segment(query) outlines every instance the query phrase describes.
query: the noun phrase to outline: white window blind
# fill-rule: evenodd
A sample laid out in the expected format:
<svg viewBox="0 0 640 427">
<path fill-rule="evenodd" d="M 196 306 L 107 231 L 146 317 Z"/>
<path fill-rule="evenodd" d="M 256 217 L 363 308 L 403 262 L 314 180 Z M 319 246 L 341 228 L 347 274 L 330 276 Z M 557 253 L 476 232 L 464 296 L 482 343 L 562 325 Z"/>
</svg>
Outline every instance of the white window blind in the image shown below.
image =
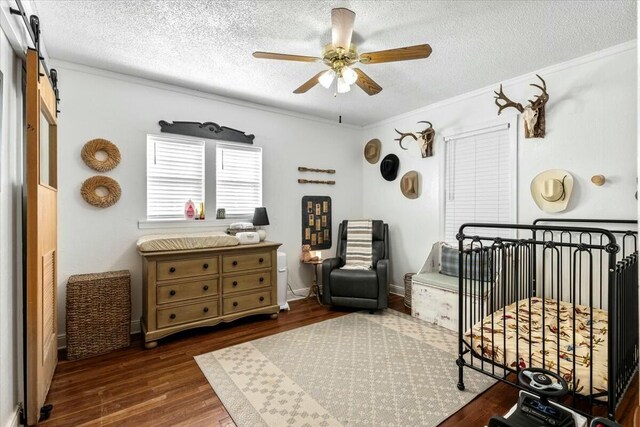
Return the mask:
<svg viewBox="0 0 640 427">
<path fill-rule="evenodd" d="M 262 206 L 262 149 L 258 147 L 251 147 L 219 143 L 216 147 L 216 209 L 224 208 L 227 216 L 253 216 L 254 208 Z"/>
<path fill-rule="evenodd" d="M 515 142 L 511 140 L 509 126 L 503 126 L 490 128 L 483 131 L 469 132 L 445 139 L 445 241 L 454 243 L 460 226 L 465 223 L 516 223 L 516 193 L 515 189 L 517 160 Z M 465 234 L 491 236 L 512 237 L 513 231 L 495 229 L 487 230 L 477 229 L 465 229 Z"/>
<path fill-rule="evenodd" d="M 198 206 L 199 202 L 204 202 L 204 176 L 205 144 L 204 140 L 187 140 L 179 137 L 147 135 L 147 220 L 158 220 L 184 219 L 185 203 L 190 199 Z"/>
</svg>

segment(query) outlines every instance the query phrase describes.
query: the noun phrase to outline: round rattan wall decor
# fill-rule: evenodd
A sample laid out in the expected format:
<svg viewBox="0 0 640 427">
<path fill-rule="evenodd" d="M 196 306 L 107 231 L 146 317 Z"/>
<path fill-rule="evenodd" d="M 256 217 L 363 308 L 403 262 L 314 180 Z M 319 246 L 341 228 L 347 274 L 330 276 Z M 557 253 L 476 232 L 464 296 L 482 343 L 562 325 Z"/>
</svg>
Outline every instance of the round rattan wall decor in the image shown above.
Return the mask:
<svg viewBox="0 0 640 427">
<path fill-rule="evenodd" d="M 121 194 L 121 188 L 117 181 L 109 177 L 103 176 L 93 176 L 84 181 L 81 188 L 81 195 L 86 202 L 96 207 L 105 208 L 112 206 L 119 201 Z M 98 193 L 98 191 L 107 192 L 103 195 Z"/>
<path fill-rule="evenodd" d="M 116 145 L 105 139 L 98 138 L 89 141 L 84 145 L 81 152 L 81 156 L 86 165 L 99 172 L 106 172 L 112 170 L 120 163 L 121 157 L 120 152 Z M 95 155 L 100 152 L 104 152 L 106 156 L 105 160 L 100 159 Z"/>
</svg>

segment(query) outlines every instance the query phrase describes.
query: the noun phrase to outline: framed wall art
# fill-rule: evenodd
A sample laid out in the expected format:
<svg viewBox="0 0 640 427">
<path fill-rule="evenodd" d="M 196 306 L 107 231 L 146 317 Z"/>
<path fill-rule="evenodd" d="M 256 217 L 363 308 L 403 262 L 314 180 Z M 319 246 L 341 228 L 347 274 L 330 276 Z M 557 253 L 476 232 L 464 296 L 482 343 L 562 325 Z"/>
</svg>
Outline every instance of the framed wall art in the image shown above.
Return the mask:
<svg viewBox="0 0 640 427">
<path fill-rule="evenodd" d="M 302 245 L 309 244 L 312 250 L 330 249 L 332 244 L 332 224 L 331 213 L 332 205 L 331 198 L 327 196 L 304 196 L 302 199 Z"/>
</svg>

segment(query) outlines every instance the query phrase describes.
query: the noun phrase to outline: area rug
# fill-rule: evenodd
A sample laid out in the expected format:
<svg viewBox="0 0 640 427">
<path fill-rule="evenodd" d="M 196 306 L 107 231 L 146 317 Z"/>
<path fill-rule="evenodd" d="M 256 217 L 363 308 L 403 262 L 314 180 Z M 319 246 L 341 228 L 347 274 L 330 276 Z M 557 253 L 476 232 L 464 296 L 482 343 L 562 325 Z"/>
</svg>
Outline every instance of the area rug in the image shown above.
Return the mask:
<svg viewBox="0 0 640 427">
<path fill-rule="evenodd" d="M 235 422 L 239 426 L 436 426 L 494 383 L 490 378 L 470 370 L 465 370 L 465 391 L 457 391 L 456 334 L 450 331 L 393 310 L 386 310 L 379 314 L 355 313 L 194 357 L 214 390 Z"/>
</svg>

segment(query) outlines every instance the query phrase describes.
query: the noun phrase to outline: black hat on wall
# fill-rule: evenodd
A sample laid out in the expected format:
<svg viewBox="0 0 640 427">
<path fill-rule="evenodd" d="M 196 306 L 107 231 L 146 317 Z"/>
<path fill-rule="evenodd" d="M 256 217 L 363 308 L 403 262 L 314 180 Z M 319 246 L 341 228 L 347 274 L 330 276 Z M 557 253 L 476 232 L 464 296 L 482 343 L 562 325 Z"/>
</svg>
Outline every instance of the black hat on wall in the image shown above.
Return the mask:
<svg viewBox="0 0 640 427">
<path fill-rule="evenodd" d="M 381 161 L 380 166 L 380 170 L 383 178 L 388 181 L 393 181 L 396 179 L 399 167 L 399 158 L 394 154 L 389 154 Z"/>
</svg>

